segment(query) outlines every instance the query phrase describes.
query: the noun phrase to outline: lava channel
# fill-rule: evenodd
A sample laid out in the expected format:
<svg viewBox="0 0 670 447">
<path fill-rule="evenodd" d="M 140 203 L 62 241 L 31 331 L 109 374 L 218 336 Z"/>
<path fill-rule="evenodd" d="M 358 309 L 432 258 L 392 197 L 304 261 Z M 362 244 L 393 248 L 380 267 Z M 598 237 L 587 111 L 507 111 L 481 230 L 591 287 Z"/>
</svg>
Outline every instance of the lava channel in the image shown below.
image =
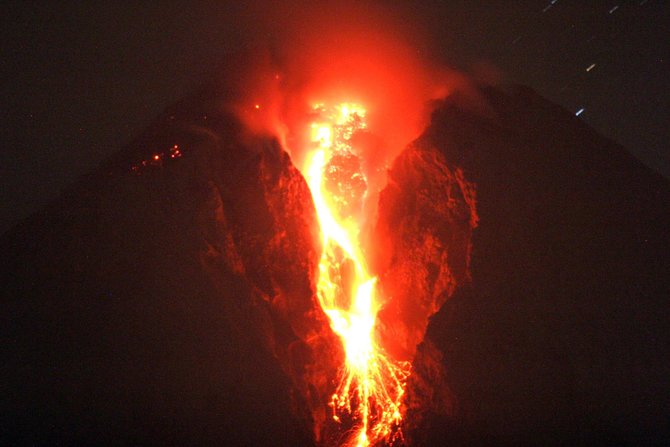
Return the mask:
<svg viewBox="0 0 670 447">
<path fill-rule="evenodd" d="M 307 181 L 314 202 L 321 234 L 322 252 L 318 266 L 317 295 L 320 306 L 329 319 L 330 327 L 341 340 L 345 360 L 338 374 L 338 383 L 329 404 L 332 409 L 332 418 L 350 432 L 346 445 L 363 447 L 385 441 L 390 443 L 403 437 L 400 427 L 403 416 L 402 400 L 412 365 L 408 362 L 394 360 L 386 353 L 375 335 L 375 325 L 382 302 L 377 286 L 377 278 L 370 273 L 360 241 L 364 201 L 367 191 L 367 181 L 361 169 L 360 160 L 352 146 L 352 135 L 366 128 L 366 110 L 361 106 L 350 102 L 334 106 L 314 105 L 314 120 L 311 124 L 311 136 L 305 164 L 301 170 Z"/>
</svg>

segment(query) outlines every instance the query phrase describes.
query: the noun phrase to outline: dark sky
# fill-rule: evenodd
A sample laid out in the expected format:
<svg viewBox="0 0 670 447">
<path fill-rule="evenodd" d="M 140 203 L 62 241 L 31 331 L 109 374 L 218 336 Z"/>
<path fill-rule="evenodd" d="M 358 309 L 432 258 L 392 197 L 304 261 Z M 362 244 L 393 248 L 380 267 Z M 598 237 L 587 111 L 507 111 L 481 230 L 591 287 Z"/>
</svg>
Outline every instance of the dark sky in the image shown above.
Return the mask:
<svg viewBox="0 0 670 447">
<path fill-rule="evenodd" d="M 60 190 L 112 154 L 150 123 L 163 109 L 196 88 L 230 54 L 258 36 L 254 24 L 263 10 L 223 1 L 195 2 L 144 2 L 19 2 L 3 7 L 0 72 L 2 79 L 0 190 L 0 233 L 56 196 Z M 412 4 L 411 11 L 431 35 L 436 52 L 430 56 L 467 73 L 497 72 L 502 80 L 529 85 L 546 97 L 576 113 L 597 130 L 627 147 L 637 158 L 670 178 L 670 73 L 668 69 L 670 18 L 670 2 L 659 0 L 620 1 L 548 0 L 506 2 L 464 0 Z M 392 6 L 404 2 L 386 2 Z"/>
</svg>

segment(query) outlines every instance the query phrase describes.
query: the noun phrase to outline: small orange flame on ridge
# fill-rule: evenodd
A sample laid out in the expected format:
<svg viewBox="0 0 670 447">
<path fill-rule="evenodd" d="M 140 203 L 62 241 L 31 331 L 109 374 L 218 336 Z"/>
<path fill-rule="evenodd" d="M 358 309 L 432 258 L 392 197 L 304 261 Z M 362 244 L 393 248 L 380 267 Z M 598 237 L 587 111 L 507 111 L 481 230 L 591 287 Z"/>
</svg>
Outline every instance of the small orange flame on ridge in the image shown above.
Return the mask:
<svg viewBox="0 0 670 447">
<path fill-rule="evenodd" d="M 366 110 L 358 104 L 343 103 L 332 108 L 318 103 L 314 108 L 316 119 L 311 125 L 311 144 L 302 171 L 305 176 L 313 198 L 321 234 L 322 252 L 318 268 L 317 295 L 320 306 L 329 319 L 331 328 L 340 339 L 345 353 L 345 362 L 339 373 L 339 382 L 330 402 L 334 420 L 340 422 L 345 414 L 353 420 L 354 430 L 346 445 L 361 447 L 375 444 L 383 440 L 390 442 L 402 437 L 400 426 L 403 417 L 402 402 L 411 368 L 410 362 L 396 361 L 388 357 L 375 335 L 376 316 L 382 305 L 376 286 L 377 278 L 369 272 L 359 239 L 362 204 L 367 192 L 366 178 L 360 169 L 360 161 L 351 144 L 353 133 L 366 128 Z"/>
</svg>

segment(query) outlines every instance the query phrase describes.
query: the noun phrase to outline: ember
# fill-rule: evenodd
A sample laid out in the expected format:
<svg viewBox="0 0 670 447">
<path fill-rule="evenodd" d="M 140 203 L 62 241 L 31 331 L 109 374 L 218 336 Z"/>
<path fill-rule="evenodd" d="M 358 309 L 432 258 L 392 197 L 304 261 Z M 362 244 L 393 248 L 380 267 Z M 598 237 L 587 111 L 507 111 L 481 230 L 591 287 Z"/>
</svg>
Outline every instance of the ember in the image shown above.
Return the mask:
<svg viewBox="0 0 670 447">
<path fill-rule="evenodd" d="M 147 160 L 143 160 L 130 166 L 131 171 L 135 173 L 139 174 L 145 169 L 149 167 L 161 167 L 165 158 L 174 159 L 182 157 L 182 153 L 180 149 L 178 144 L 175 144 L 166 151 L 154 154 Z"/>
</svg>

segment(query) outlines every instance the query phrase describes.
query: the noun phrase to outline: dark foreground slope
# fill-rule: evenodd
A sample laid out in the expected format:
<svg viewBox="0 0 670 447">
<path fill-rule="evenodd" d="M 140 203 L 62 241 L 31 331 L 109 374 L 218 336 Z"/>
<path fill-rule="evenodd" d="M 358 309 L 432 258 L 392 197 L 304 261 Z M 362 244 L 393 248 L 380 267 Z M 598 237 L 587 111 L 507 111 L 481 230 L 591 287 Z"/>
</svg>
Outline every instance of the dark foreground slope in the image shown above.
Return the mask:
<svg viewBox="0 0 670 447">
<path fill-rule="evenodd" d="M 176 106 L 123 152 L 71 190 L 60 201 L 3 236 L 0 243 L 2 365 L 0 369 L 0 444 L 281 445 L 309 445 L 311 438 L 288 371 L 300 374 L 308 356 L 299 340 L 321 332 L 325 323 L 314 312 L 311 274 L 318 256 L 314 248 L 314 215 L 304 181 L 275 141 L 247 134 L 234 118 L 221 112 L 209 93 Z M 446 416 L 435 416 L 430 427 L 412 434 L 416 444 L 656 444 L 667 436 L 669 358 L 667 298 L 670 294 L 670 185 L 636 161 L 621 148 L 594 133 L 578 119 L 524 89 L 482 89 L 479 107 L 456 95 L 440 106 L 416 147 L 438 151 L 476 187 L 479 226 L 474 233 L 470 286 L 461 289 L 429 323 L 429 339 L 443 352 L 453 407 Z M 325 337 L 320 343 L 327 350 L 332 341 Z"/>
<path fill-rule="evenodd" d="M 123 152 L 71 190 L 60 201 L 6 234 L 1 241 L 2 339 L 0 445 L 82 444 L 87 445 L 299 445 L 309 443 L 310 435 L 291 410 L 290 383 L 276 359 L 272 342 L 286 336 L 273 323 L 265 301 L 282 293 L 310 300 L 309 271 L 316 255 L 310 238 L 313 216 L 306 185 L 276 141 L 247 136 L 235 118 L 221 111 L 214 94 L 205 94 L 175 106 Z M 280 246 L 276 235 L 284 233 L 291 246 Z"/>
<path fill-rule="evenodd" d="M 450 98 L 436 113 L 422 143 L 439 148 L 451 163 L 463 168 L 467 177 L 477 185 L 477 210 L 481 221 L 473 239 L 472 286 L 459 292 L 433 320 L 429 335 L 444 352 L 452 390 L 460 401 L 464 443 L 498 444 L 667 445 L 669 439 L 670 387 L 670 183 L 634 159 L 622 148 L 597 134 L 575 116 L 546 101 L 527 88 L 483 89 L 484 107 L 476 113 L 457 97 Z"/>
</svg>

